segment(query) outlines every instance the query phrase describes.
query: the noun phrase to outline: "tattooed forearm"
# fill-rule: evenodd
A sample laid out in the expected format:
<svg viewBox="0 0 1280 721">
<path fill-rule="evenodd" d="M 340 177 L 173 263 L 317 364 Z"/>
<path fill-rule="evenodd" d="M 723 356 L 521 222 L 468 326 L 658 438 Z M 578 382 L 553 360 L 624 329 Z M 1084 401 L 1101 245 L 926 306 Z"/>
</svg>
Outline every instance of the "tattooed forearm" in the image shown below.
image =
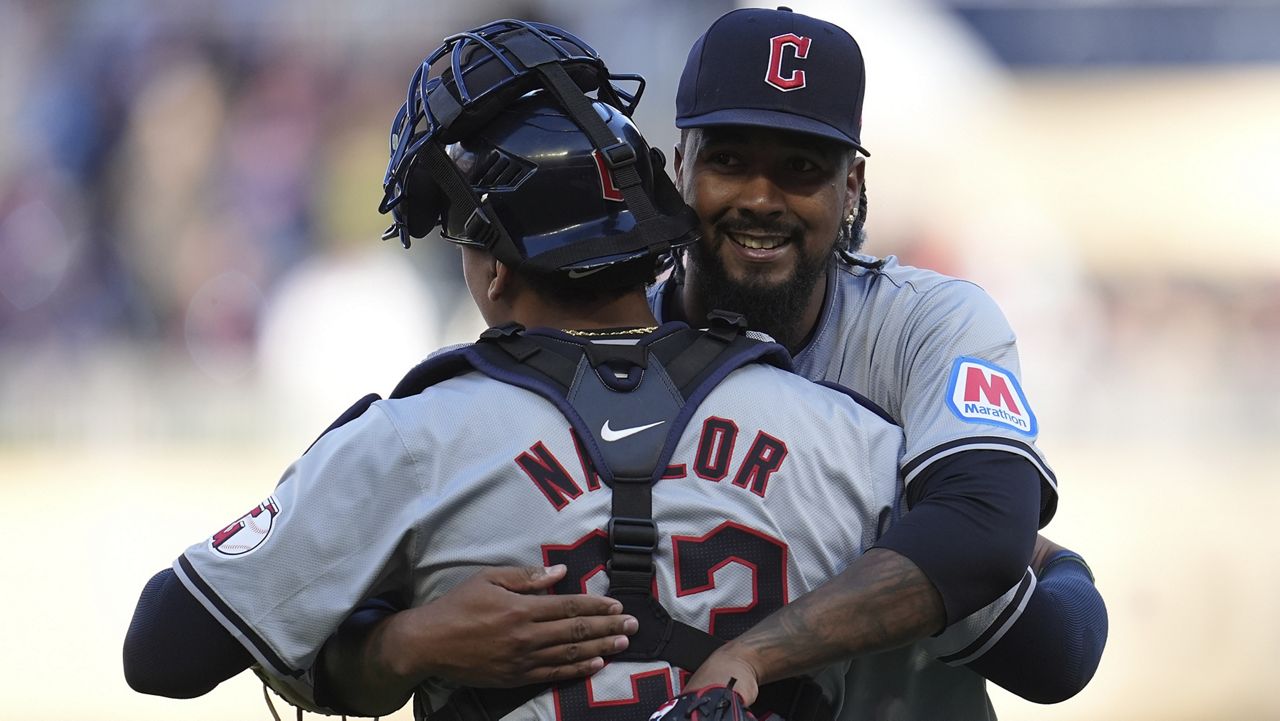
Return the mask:
<svg viewBox="0 0 1280 721">
<path fill-rule="evenodd" d="M 852 656 L 885 650 L 923 638 L 940 630 L 945 622 L 945 611 L 940 596 L 920 569 L 902 555 L 883 549 L 873 549 L 860 558 L 844 572 L 821 587 L 777 611 L 732 643 L 736 652 L 750 658 L 763 683 L 795 675 Z"/>
</svg>

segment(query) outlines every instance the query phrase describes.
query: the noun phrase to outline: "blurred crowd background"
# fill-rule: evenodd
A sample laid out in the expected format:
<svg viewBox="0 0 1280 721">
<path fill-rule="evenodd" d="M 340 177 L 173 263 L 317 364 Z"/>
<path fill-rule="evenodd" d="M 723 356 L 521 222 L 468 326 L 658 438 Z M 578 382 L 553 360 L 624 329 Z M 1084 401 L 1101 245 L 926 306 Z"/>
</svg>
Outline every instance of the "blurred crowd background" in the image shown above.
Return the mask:
<svg viewBox="0 0 1280 721">
<path fill-rule="evenodd" d="M 372 1 L 0 0 L 0 570 L 10 591 L 0 607 L 0 634 L 22 650 L 0 660 L 1 717 L 51 719 L 80 717 L 211 718 L 228 708 L 268 717 L 247 677 L 188 705 L 135 696 L 123 684 L 117 653 L 137 591 L 184 547 L 243 512 L 332 418 L 366 391 L 387 392 L 406 369 L 435 347 L 472 338 L 482 326 L 461 286 L 456 250 L 432 237 L 407 250 L 377 238 L 389 221 L 377 214 L 390 124 L 414 67 L 448 33 L 504 16 L 561 24 L 596 46 L 615 72 L 641 72 L 649 81 L 636 121 L 657 147 L 672 148 L 675 83 L 693 40 L 734 2 L 579 0 Z M 1042 444 L 1062 479 L 1062 510 L 1045 533 L 1086 553 L 1112 610 L 1112 642 L 1095 683 L 1075 700 L 1047 709 L 996 694 L 1002 718 L 1280 719 L 1280 704 L 1268 690 L 1280 666 L 1280 578 L 1268 510 L 1276 500 L 1280 403 L 1280 3 L 1227 0 L 936 0 L 814 1 L 791 6 L 844 25 L 861 42 L 869 69 L 864 132 L 870 202 L 868 251 L 978 281 L 1000 302 L 1021 338 L 1025 386 L 1041 420 Z"/>
</svg>

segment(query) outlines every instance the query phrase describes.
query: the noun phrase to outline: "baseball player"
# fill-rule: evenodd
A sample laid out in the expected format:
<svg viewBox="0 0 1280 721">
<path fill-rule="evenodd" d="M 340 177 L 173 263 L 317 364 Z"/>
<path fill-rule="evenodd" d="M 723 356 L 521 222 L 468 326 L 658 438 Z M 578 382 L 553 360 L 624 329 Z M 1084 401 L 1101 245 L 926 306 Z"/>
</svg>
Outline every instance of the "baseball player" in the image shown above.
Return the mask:
<svg viewBox="0 0 1280 721">
<path fill-rule="evenodd" d="M 994 717 L 980 674 L 1033 701 L 1054 702 L 1078 693 L 1097 667 L 1107 630 L 1105 608 L 1082 558 L 1041 538 L 1030 570 L 1027 566 L 1037 527 L 1048 521 L 1056 504 L 1056 480 L 1035 445 L 1037 423 L 1019 383 L 1015 338 L 994 302 L 973 284 L 858 254 L 866 211 L 860 124 L 864 70 L 857 42 L 835 25 L 783 10 L 740 10 L 725 15 L 695 44 L 680 83 L 677 124 L 685 130 L 676 156 L 681 191 L 703 220 L 703 241 L 691 247 L 672 278 L 654 288 L 650 298 L 658 318 L 699 320 L 717 306 L 745 313 L 752 326 L 780 339 L 796 355 L 797 369 L 812 379 L 847 383 L 881 403 L 906 430 L 907 451 L 902 468 L 912 512 L 843 576 L 717 654 L 693 683 L 724 683 L 735 669 L 748 696 L 756 676 L 767 681 L 829 660 L 919 640 L 950 624 L 947 633 L 857 662 L 844 702 L 845 717 L 984 719 Z"/>
<path fill-rule="evenodd" d="M 795 634 L 773 678 L 822 662 L 810 654 L 821 651 L 823 661 L 901 644 L 938 630 L 949 615 L 988 622 L 960 624 L 928 643 L 866 661 L 844 706 L 852 712 L 886 713 L 900 707 L 908 718 L 988 716 L 990 710 L 981 679 L 967 669 L 952 670 L 930 658 L 969 666 L 1029 698 L 1050 702 L 1073 694 L 1092 674 L 1106 629 L 1100 599 L 1079 557 L 1067 552 L 1037 561 L 1036 569 L 1052 569 L 1040 594 L 1033 594 L 1036 577 L 1015 569 L 1015 586 L 999 596 L 999 574 L 974 574 L 975 565 L 1009 553 L 991 535 L 1017 538 L 1020 519 L 1025 535 L 1034 536 L 1042 477 L 1049 482 L 1043 515 L 1052 513 L 1052 478 L 1027 434 L 986 432 L 985 426 L 962 421 L 937 432 L 972 441 L 944 447 L 912 464 L 925 481 L 917 484 L 920 523 L 855 564 L 857 572 L 833 582 L 814 599 L 834 593 L 836 618 L 809 627 L 822 629 L 822 639 Z M 911 336 L 912 323 L 928 322 L 923 312 L 912 318 L 911 308 L 930 310 L 907 292 L 891 297 L 902 316 L 864 314 L 865 326 L 834 330 L 806 342 L 817 322 L 853 325 L 853 303 L 831 310 L 837 271 L 827 266 L 839 231 L 847 239 L 860 222 L 842 228 L 831 208 L 861 194 L 861 161 L 853 156 L 848 134 L 834 147 L 821 136 L 825 117 L 848 126 L 858 115 L 839 103 L 825 107 L 836 88 L 818 85 L 826 95 L 791 109 L 776 95 L 802 89 L 804 73 L 792 74 L 772 65 L 792 50 L 805 56 L 814 36 L 828 38 L 826 66 L 862 69 L 853 38 L 828 24 L 783 12 L 748 11 L 728 15 L 695 47 L 682 86 L 682 114 L 698 101 L 698 90 L 724 105 L 698 119 L 725 131 L 706 151 L 720 182 L 684 183 L 685 195 L 708 220 L 703 232 L 713 245 L 730 234 L 748 260 L 749 283 L 738 282 L 727 273 L 698 273 L 717 264 L 718 255 L 692 248 L 686 280 L 653 293 L 660 314 L 679 288 L 698 289 L 699 277 L 724 292 L 714 302 L 751 313 L 752 322 L 783 339 L 814 362 L 813 377 L 841 367 L 843 356 L 855 357 L 859 369 L 880 363 L 883 352 L 871 359 L 854 356 L 855 339 L 874 338 L 880 320 L 912 346 L 902 352 L 930 351 L 917 359 L 923 364 L 948 362 L 957 349 L 976 342 L 964 332 L 993 338 L 998 352 L 974 348 L 976 373 L 990 371 L 991 360 L 1014 363 L 1012 335 L 989 299 L 970 286 L 920 271 L 907 280 L 946 288 L 932 294 L 946 303 L 938 314 L 960 304 L 973 321 L 945 321 L 955 327 L 955 347 L 921 347 L 922 338 Z M 741 174 L 777 196 L 789 192 L 794 206 L 767 210 L 778 223 L 759 223 L 754 209 L 717 206 L 712 202 Z M 928 391 L 925 382 L 889 384 L 883 375 L 912 377 L 912 368 L 889 357 L 873 379 L 850 371 L 846 378 L 877 388 L 901 417 L 911 417 L 900 400 L 911 393 Z M 766 33 L 760 46 L 767 49 L 767 71 L 756 74 L 724 56 L 726 46 Z M 929 544 L 955 541 L 930 535 L 933 530 L 972 537 L 971 556 L 929 558 Z M 740 164 L 752 148 L 785 149 L 766 173 Z M 975 378 L 969 392 L 1000 394 L 1000 382 L 1017 376 L 975 376 L 967 365 L 965 379 Z M 890 597 L 866 583 L 868 576 L 904 580 Z M 795 255 L 811 256 L 805 273 L 788 272 Z M 831 171 L 832 158 L 847 159 L 857 174 Z M 1023 489 L 1019 497 L 982 484 L 992 481 Z M 923 576 L 911 556 L 923 558 L 939 576 Z M 833 188 L 832 176 L 842 178 L 849 195 L 821 191 Z M 952 514 L 988 527 L 958 529 Z M 342 678 L 360 673 L 360 664 L 343 666 Z M 697 307 L 697 297 L 675 297 L 675 303 Z M 895 280 L 885 270 L 882 286 L 886 294 Z M 764 98 L 751 89 L 752 84 L 769 87 Z M 799 129 L 800 133 L 776 133 L 777 126 Z M 746 97 L 760 104 L 736 108 Z M 999 597 L 983 609 L 977 605 L 995 595 Z M 700 318 L 711 305 L 706 304 L 692 315 Z M 359 656 L 357 642 L 347 655 Z"/>
<path fill-rule="evenodd" d="M 1006 622 L 982 637 L 910 647 L 857 662 L 843 710 L 845 718 L 982 719 L 993 717 L 981 680 L 965 664 L 1037 701 L 1061 700 L 1085 685 L 1096 667 L 1106 635 L 1105 609 L 1081 558 L 1059 547 L 1041 568 L 1040 591 L 1027 565 L 1038 527 L 1048 522 L 1056 506 L 1057 480 L 1035 444 L 1039 425 L 1020 384 L 1015 336 L 991 298 L 973 284 L 858 253 L 867 210 L 860 131 L 865 72 L 858 43 L 836 25 L 785 10 L 747 9 L 727 13 L 712 25 L 690 52 L 677 94 L 677 125 L 683 131 L 674 162 L 681 192 L 702 218 L 703 241 L 690 247 L 673 277 L 655 286 L 650 294 L 657 318 L 699 320 L 713 307 L 737 311 L 793 352 L 797 371 L 812 379 L 840 383 L 869 396 L 905 428 L 906 450 L 901 468 L 911 512 L 857 563 L 894 592 L 852 584 L 827 588 L 807 606 L 793 606 L 721 653 L 692 683 L 723 683 L 731 671 L 768 680 L 841 654 L 840 636 L 852 643 L 865 633 L 900 639 L 920 637 L 972 614 L 1004 615 Z M 899 598 L 909 588 L 936 591 L 942 602 L 903 613 Z M 1036 670 L 1017 660 L 1025 652 L 1041 657 Z M 822 630 L 820 634 L 776 633 L 781 628 Z M 738 685 L 750 697 L 750 678 Z"/>
<path fill-rule="evenodd" d="M 407 375 L 387 402 L 367 397 L 340 418 L 288 472 L 267 500 L 178 559 L 171 574 L 225 636 L 201 630 L 196 655 L 229 638 L 242 645 L 277 686 L 318 705 L 308 672 L 321 647 L 357 601 L 382 594 L 413 605 L 439 598 L 485 565 L 557 563 L 564 577 L 555 590 L 566 593 L 604 585 L 640 623 L 620 659 L 587 679 L 514 696 L 463 689 L 430 678 L 432 667 L 398 666 L 376 691 L 394 704 L 415 688 L 424 714 L 518 718 L 643 718 L 680 685 L 674 667 L 694 668 L 718 645 L 710 634 L 733 636 L 845 568 L 898 514 L 901 432 L 853 395 L 804 383 L 778 367 L 789 362 L 778 346 L 748 339 L 731 317 L 712 314 L 710 331 L 696 333 L 677 323 L 654 327 L 642 290 L 658 254 L 692 241 L 697 220 L 677 201 L 645 143 L 624 116 L 636 99 L 616 90 L 595 55 L 575 38 L 548 26 L 507 22 L 454 38 L 426 62 L 396 127 L 389 200 L 405 240 L 440 223 L 446 236 L 463 246 L 464 274 L 485 319 L 547 328 L 529 332 L 510 324 L 494 328 L 478 344 L 436 357 Z M 143 655 L 192 654 L 192 635 L 180 640 L 156 630 L 174 622 L 154 610 L 176 605 L 144 595 L 127 644 L 125 665 Z M 772 686 L 759 700 L 801 718 L 831 718 L 843 674 L 828 673 L 815 684 Z M 542 200 L 560 187 L 576 189 L 550 214 Z M 428 67 L 447 56 L 459 72 L 431 75 Z"/>
</svg>

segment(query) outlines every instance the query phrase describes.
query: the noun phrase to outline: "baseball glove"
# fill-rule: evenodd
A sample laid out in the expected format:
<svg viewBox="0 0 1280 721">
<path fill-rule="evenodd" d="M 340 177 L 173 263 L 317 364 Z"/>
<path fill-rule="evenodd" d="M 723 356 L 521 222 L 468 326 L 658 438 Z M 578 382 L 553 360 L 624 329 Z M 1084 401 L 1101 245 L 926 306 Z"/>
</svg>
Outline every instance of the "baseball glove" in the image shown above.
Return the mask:
<svg viewBox="0 0 1280 721">
<path fill-rule="evenodd" d="M 756 721 L 756 717 L 749 711 L 741 696 L 732 690 L 732 680 L 728 686 L 709 686 L 685 692 L 668 701 L 651 716 L 649 721 Z"/>
</svg>

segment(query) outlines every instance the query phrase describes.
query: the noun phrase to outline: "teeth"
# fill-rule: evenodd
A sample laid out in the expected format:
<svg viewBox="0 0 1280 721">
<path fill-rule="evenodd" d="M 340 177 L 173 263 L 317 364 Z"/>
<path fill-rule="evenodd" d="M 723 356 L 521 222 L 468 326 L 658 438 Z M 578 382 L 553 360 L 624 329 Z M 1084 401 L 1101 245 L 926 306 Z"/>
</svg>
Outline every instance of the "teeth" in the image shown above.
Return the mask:
<svg viewBox="0 0 1280 721">
<path fill-rule="evenodd" d="M 770 249 L 775 248 L 783 244 L 784 239 L 777 236 L 767 236 L 763 237 L 744 235 L 732 235 L 731 237 L 739 244 L 751 249 Z"/>
</svg>

